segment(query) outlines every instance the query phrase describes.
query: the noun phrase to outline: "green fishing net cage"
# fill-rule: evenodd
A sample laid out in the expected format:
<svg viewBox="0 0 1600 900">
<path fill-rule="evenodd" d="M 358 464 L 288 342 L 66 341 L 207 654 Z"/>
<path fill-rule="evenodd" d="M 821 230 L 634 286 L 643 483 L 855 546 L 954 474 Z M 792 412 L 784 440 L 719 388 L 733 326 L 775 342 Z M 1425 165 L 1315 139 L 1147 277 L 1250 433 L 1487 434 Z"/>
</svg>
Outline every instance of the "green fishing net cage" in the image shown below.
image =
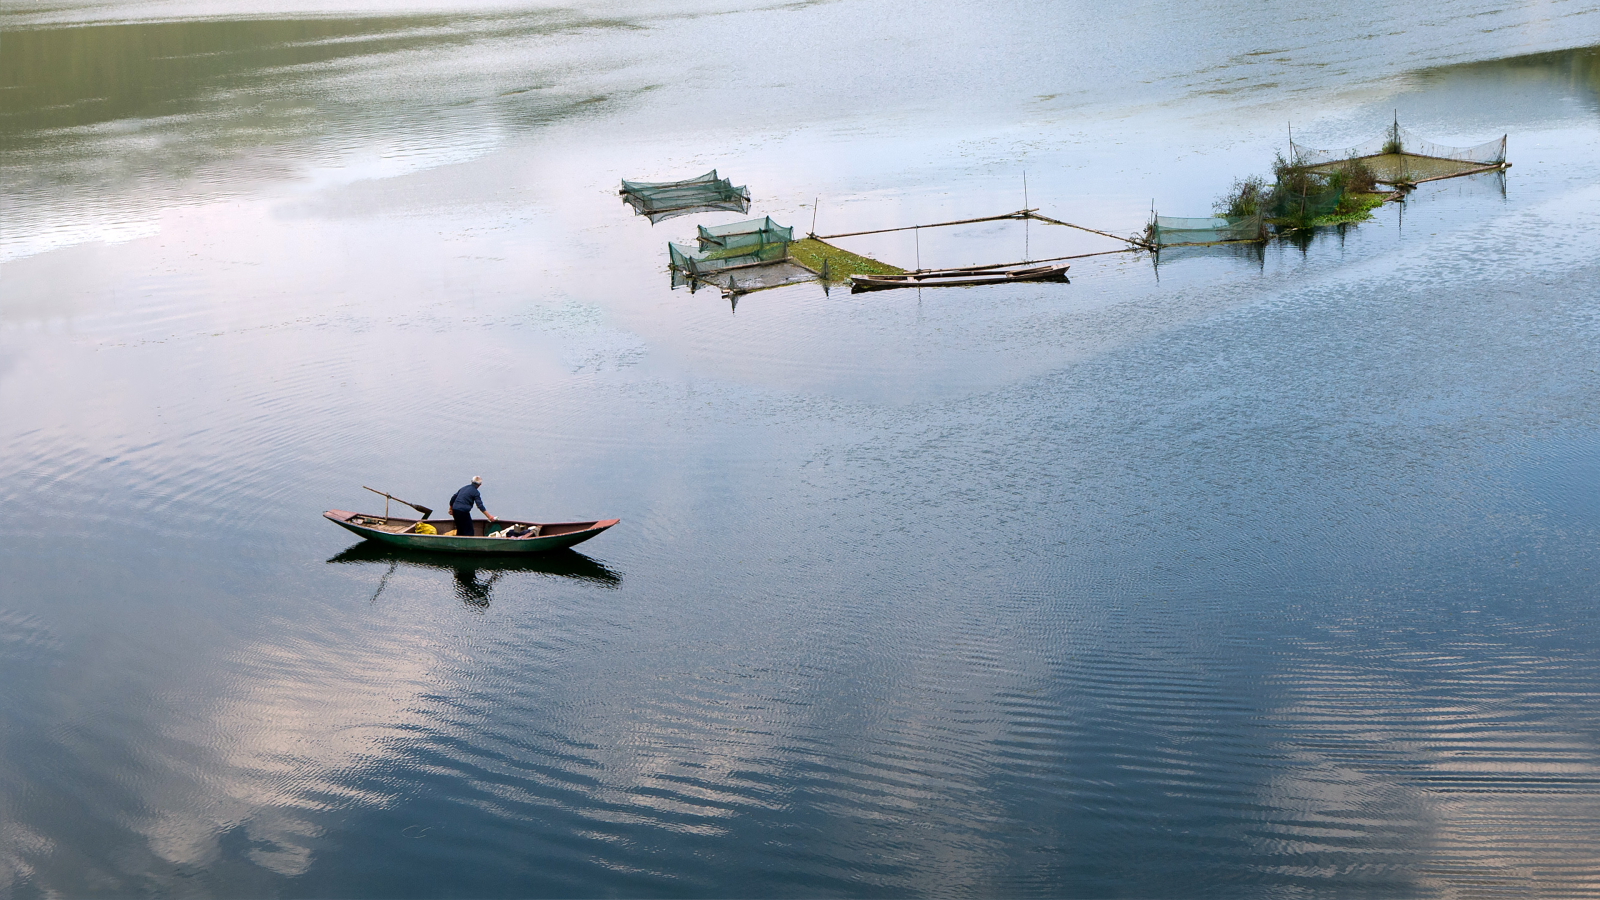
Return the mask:
<svg viewBox="0 0 1600 900">
<path fill-rule="evenodd" d="M 1506 136 L 1469 147 L 1454 147 L 1432 142 L 1418 136 L 1401 126 L 1397 119 L 1384 134 L 1352 147 L 1336 150 L 1322 150 L 1290 142 L 1291 157 L 1295 164 L 1313 172 L 1328 174 L 1357 161 L 1371 170 L 1377 182 L 1394 185 L 1458 176 L 1500 167 L 1506 163 Z"/>
<path fill-rule="evenodd" d="M 741 247 L 731 252 L 703 251 L 695 247 L 669 242 L 669 255 L 672 267 L 690 276 L 702 278 L 726 269 L 782 261 L 788 257 L 787 245 L 782 243 Z"/>
<path fill-rule="evenodd" d="M 701 284 L 717 285 L 726 291 L 745 292 L 816 279 L 816 272 L 791 259 L 790 248 L 793 238 L 793 227 L 778 225 L 769 217 L 710 227 L 697 226 L 697 246 L 669 242 L 669 253 L 674 287 L 688 286 L 692 289 Z"/>
<path fill-rule="evenodd" d="M 793 228 L 777 225 L 769 216 L 759 219 L 708 228 L 704 226 L 698 226 L 698 241 L 700 250 L 726 249 L 773 244 L 786 244 L 793 240 Z"/>
<path fill-rule="evenodd" d="M 698 226 L 698 247 L 669 242 L 669 256 L 673 269 L 692 277 L 702 278 L 712 273 L 731 268 L 781 261 L 788 257 L 788 246 L 793 236 L 793 228 L 779 225 L 768 217 L 706 228 Z"/>
<path fill-rule="evenodd" d="M 639 182 L 622 180 L 620 193 L 624 202 L 632 206 L 637 214 L 647 216 L 653 224 L 671 217 L 705 211 L 720 211 L 749 212 L 750 196 L 747 186 L 733 186 L 729 179 L 719 177 L 715 169 L 696 178 L 672 182 Z"/>
<path fill-rule="evenodd" d="M 1155 216 L 1149 231 L 1150 242 L 1158 247 L 1263 240 L 1266 235 L 1264 218 L 1260 214 L 1246 217 L 1183 217 Z"/>
</svg>

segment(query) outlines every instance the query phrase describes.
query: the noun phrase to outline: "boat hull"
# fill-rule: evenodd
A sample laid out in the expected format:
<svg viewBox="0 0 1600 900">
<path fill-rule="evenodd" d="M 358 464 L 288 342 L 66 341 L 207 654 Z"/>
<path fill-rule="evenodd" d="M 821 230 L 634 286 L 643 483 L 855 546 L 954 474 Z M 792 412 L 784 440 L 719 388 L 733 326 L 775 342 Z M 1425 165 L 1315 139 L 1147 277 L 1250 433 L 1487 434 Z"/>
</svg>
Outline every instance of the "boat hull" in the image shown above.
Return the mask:
<svg viewBox="0 0 1600 900">
<path fill-rule="evenodd" d="M 1027 282 L 1066 282 L 1069 265 L 1032 267 L 1024 269 L 1010 269 L 982 267 L 907 273 L 902 275 L 851 275 L 852 291 L 857 292 L 903 288 L 973 286 Z"/>
<path fill-rule="evenodd" d="M 525 555 L 564 549 L 589 540 L 618 523 L 618 519 L 570 523 L 537 523 L 498 519 L 495 526 L 540 525 L 540 535 L 532 538 L 466 537 L 443 534 L 455 527 L 452 519 L 431 519 L 426 521 L 441 533 L 433 535 L 397 532 L 392 528 L 416 524 L 416 519 L 387 518 L 338 510 L 324 512 L 325 518 L 364 538 L 392 546 L 421 551 L 496 556 Z M 382 521 L 383 527 L 371 524 Z M 480 522 L 479 527 L 490 523 Z"/>
</svg>

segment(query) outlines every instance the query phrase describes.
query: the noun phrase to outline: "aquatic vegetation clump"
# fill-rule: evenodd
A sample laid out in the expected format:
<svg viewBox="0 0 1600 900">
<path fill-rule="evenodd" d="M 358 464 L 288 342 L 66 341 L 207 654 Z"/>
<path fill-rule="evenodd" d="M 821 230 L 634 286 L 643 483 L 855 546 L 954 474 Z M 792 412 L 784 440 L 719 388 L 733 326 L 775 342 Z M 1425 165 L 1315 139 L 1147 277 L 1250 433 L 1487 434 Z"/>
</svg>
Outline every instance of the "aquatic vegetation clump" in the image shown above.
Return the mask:
<svg viewBox="0 0 1600 900">
<path fill-rule="evenodd" d="M 1229 192 L 1214 204 L 1214 209 L 1217 215 L 1230 218 L 1254 216 L 1260 214 L 1266 206 L 1269 194 L 1268 186 L 1264 178 L 1257 176 L 1251 176 L 1235 180 Z"/>
<path fill-rule="evenodd" d="M 1318 227 L 1357 223 L 1372 219 L 1372 211 L 1381 206 L 1393 196 L 1392 192 L 1346 192 L 1339 205 L 1333 212 L 1316 217 L 1312 222 L 1313 227 Z"/>
<path fill-rule="evenodd" d="M 1376 174 L 1365 162 L 1359 160 L 1352 160 L 1337 172 L 1342 180 L 1342 186 L 1346 192 L 1367 194 L 1375 191 L 1378 184 Z"/>
<path fill-rule="evenodd" d="M 815 238 L 807 238 L 788 244 L 789 256 L 799 264 L 826 277 L 829 282 L 846 281 L 853 274 L 878 275 L 904 274 L 905 270 L 886 263 L 847 251 Z"/>
<path fill-rule="evenodd" d="M 1214 220 L 1155 217 L 1145 231 L 1146 243 L 1157 246 L 1179 243 L 1215 243 L 1264 239 L 1266 233 L 1260 224 L 1262 220 L 1281 234 L 1311 231 L 1318 227 L 1370 220 L 1372 211 L 1393 195 L 1377 191 L 1377 175 L 1363 160 L 1348 160 L 1336 168 L 1308 164 L 1296 154 L 1288 158 L 1280 152 L 1274 156 L 1272 182 L 1258 175 L 1235 179 L 1230 189 L 1213 204 Z"/>
<path fill-rule="evenodd" d="M 1273 166 L 1275 182 L 1271 190 L 1267 211 L 1269 222 L 1280 230 L 1301 230 L 1315 228 L 1318 218 L 1335 212 L 1344 195 L 1343 177 L 1316 171 L 1306 166 L 1297 158 L 1286 158 L 1281 152 L 1275 155 Z"/>
</svg>

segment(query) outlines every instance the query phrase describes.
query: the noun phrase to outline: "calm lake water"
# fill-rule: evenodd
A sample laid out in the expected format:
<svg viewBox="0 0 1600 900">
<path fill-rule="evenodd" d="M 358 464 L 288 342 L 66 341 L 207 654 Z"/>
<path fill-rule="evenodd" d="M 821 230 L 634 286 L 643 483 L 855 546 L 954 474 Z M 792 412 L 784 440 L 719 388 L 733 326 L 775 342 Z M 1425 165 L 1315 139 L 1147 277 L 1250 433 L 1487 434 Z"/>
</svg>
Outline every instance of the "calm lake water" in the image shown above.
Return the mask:
<svg viewBox="0 0 1600 900">
<path fill-rule="evenodd" d="M 1181 5 L 597 2 L 561 7 L 45 0 L 0 13 L 0 896 L 574 897 L 608 896 L 1549 896 L 1600 892 L 1600 7 L 1584 0 L 1275 6 L 1216 0 Z M 856 295 L 806 284 L 727 300 L 670 288 L 664 243 L 740 216 L 721 213 L 651 225 L 618 202 L 616 183 L 720 172 L 751 188 L 754 213 L 822 234 L 1009 212 L 1026 202 L 1056 217 L 1125 235 L 1160 213 L 1203 216 L 1235 177 L 1268 171 L 1275 148 L 1350 146 L 1394 119 L 1446 145 L 1509 136 L 1510 173 L 1429 184 L 1366 223 L 1295 246 L 1080 259 L 1069 284 Z M 324 508 L 381 510 L 366 483 L 437 508 L 475 473 L 493 513 L 546 520 L 622 518 L 580 553 L 494 565 L 375 551 L 320 518 Z M 839 241 L 892 262 L 950 265 L 1111 249 L 1107 239 L 1046 225 L 995 224 Z"/>
</svg>

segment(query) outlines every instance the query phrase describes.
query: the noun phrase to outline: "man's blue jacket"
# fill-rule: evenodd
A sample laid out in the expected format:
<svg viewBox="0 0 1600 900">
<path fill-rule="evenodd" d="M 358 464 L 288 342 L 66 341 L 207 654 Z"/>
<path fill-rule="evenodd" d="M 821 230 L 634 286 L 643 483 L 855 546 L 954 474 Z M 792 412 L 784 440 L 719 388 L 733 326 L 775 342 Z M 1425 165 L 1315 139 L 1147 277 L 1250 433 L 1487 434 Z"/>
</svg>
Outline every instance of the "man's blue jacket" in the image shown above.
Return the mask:
<svg viewBox="0 0 1600 900">
<path fill-rule="evenodd" d="M 470 483 L 456 491 L 450 501 L 450 508 L 452 512 L 470 512 L 474 504 L 480 510 L 488 514 L 477 485 Z"/>
</svg>

